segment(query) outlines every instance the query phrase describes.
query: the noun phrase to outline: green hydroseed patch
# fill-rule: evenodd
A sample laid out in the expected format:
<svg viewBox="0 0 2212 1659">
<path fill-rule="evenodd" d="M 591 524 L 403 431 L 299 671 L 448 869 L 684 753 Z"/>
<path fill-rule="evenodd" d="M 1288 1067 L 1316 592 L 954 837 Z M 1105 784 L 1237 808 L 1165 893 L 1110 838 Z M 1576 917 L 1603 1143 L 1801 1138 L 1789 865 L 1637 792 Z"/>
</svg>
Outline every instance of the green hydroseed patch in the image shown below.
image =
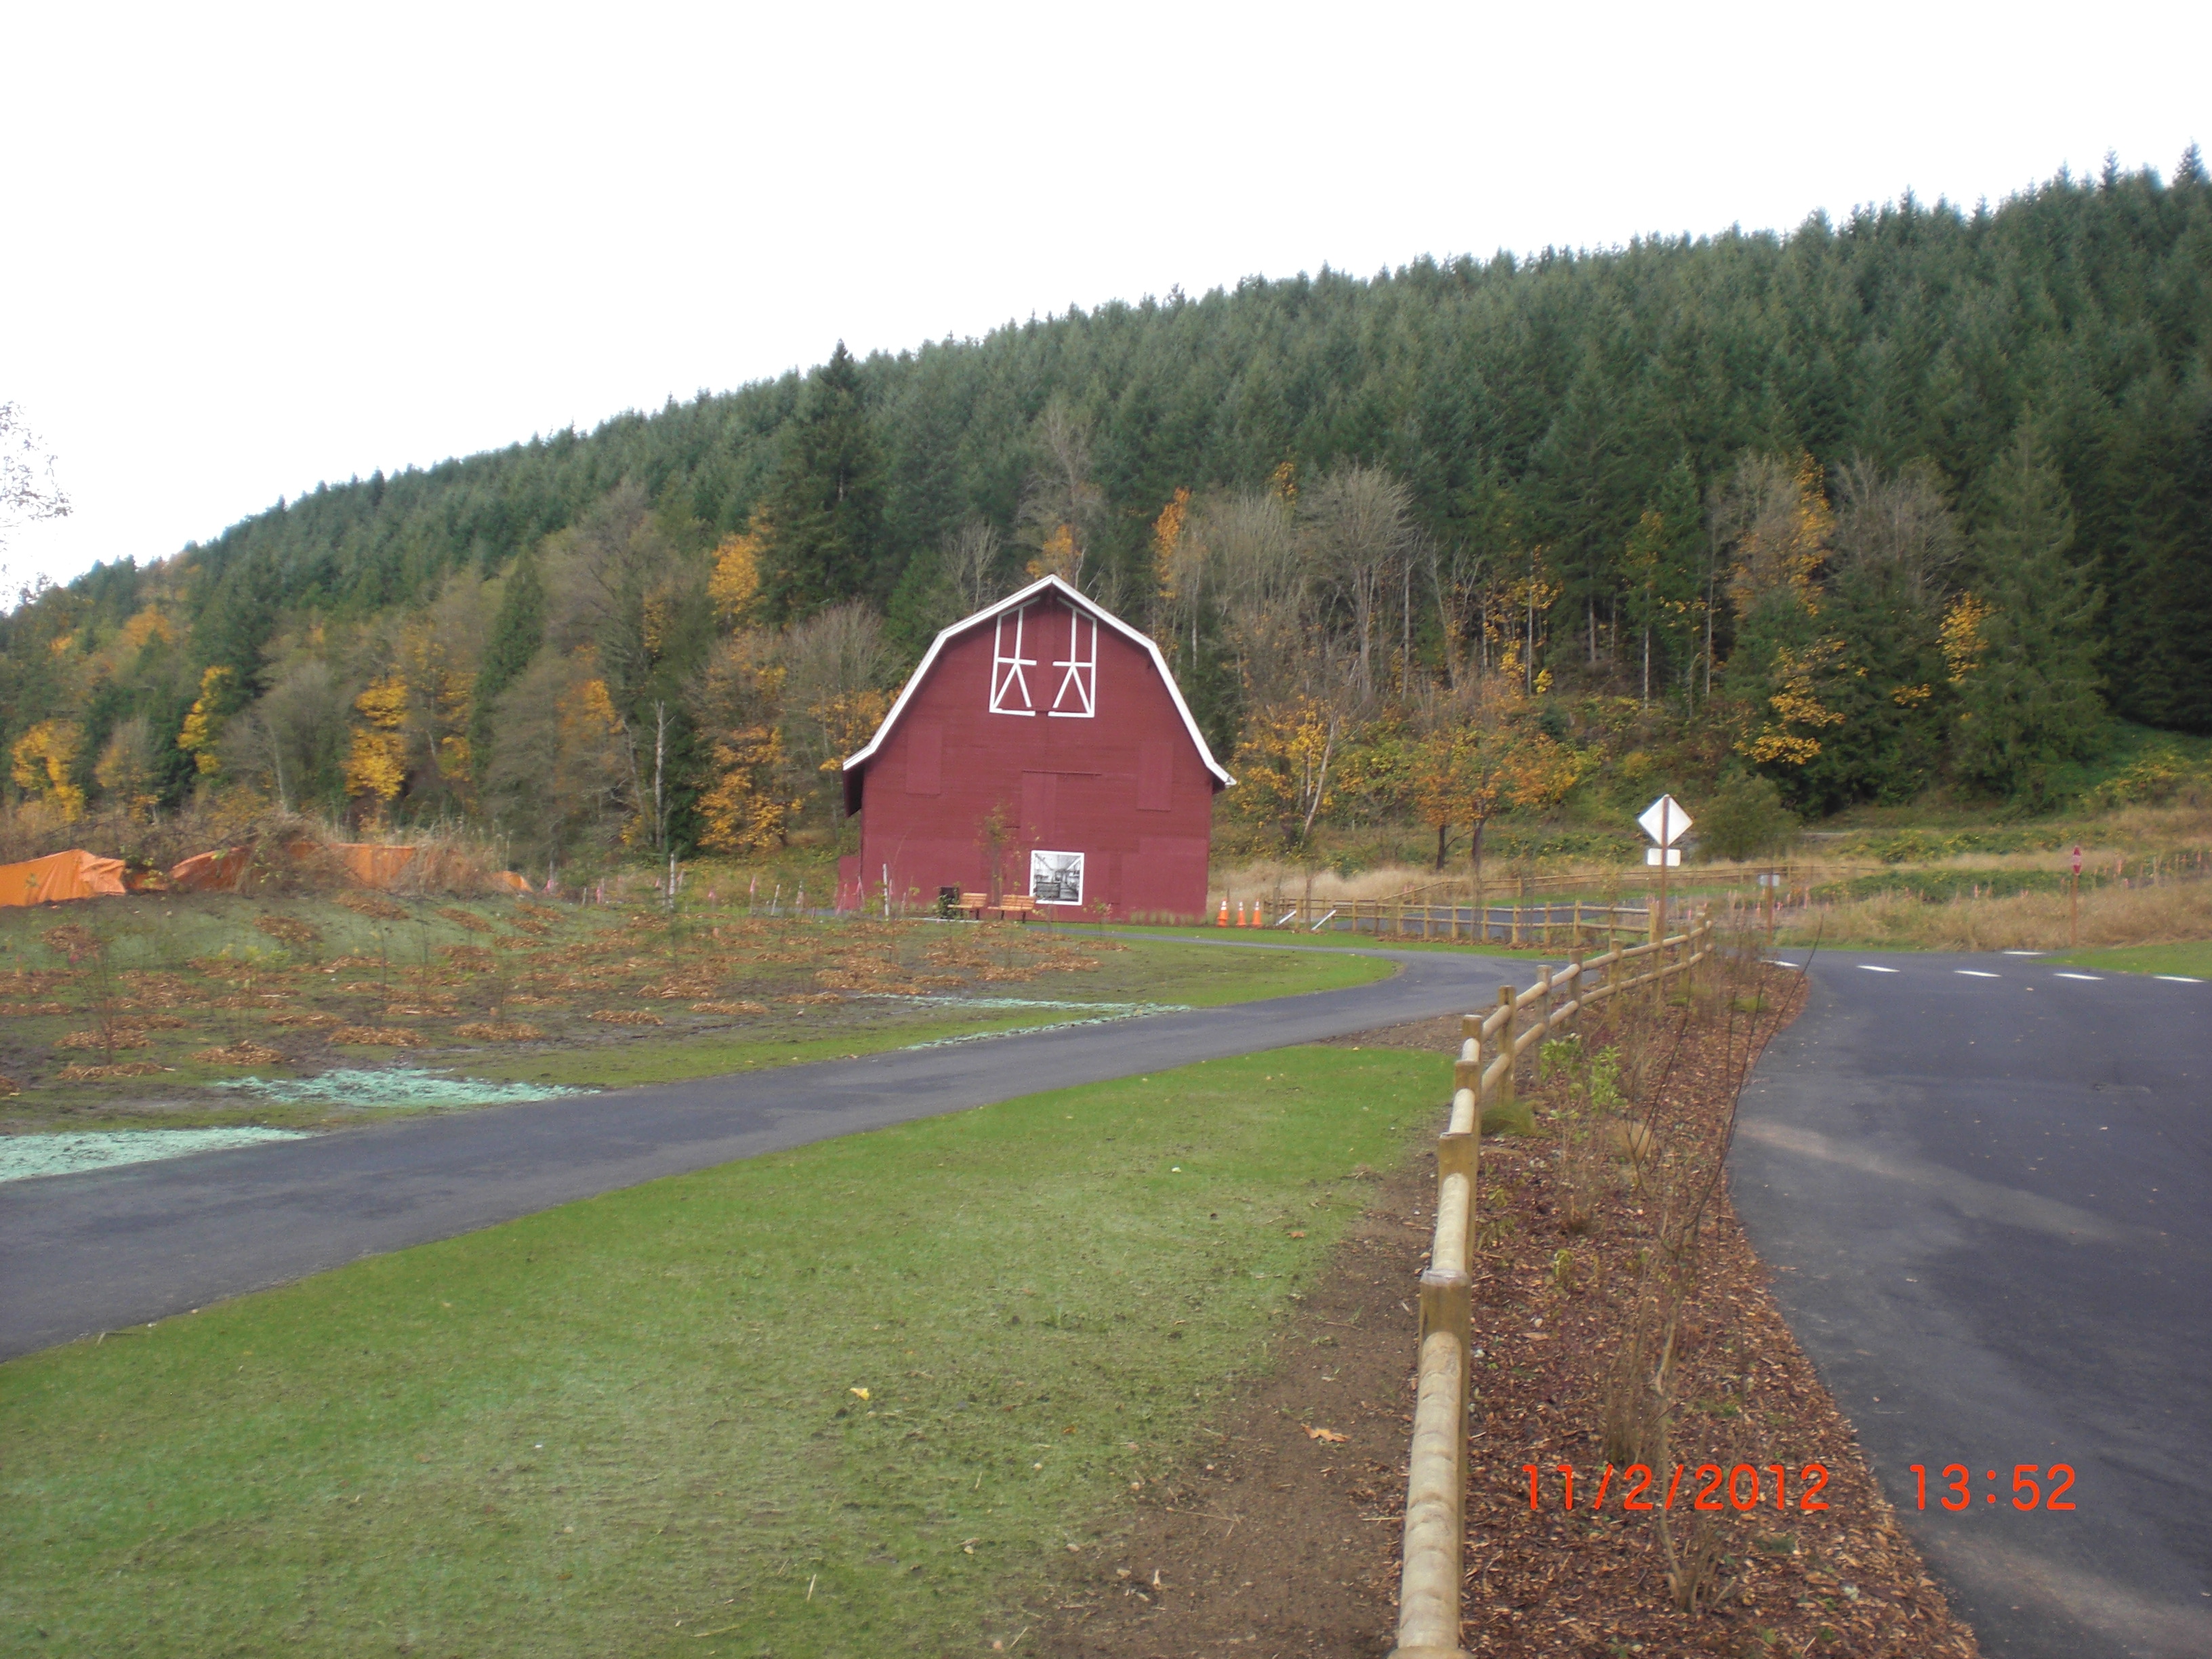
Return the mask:
<svg viewBox="0 0 2212 1659">
<path fill-rule="evenodd" d="M 391 1110 L 447 1109 L 479 1105 L 521 1103 L 585 1091 L 574 1089 L 441 1075 L 402 1066 L 391 1069 L 336 1068 L 306 1078 L 276 1079 L 247 1078 L 219 1081 L 213 1087 L 277 1103 Z"/>
<path fill-rule="evenodd" d="M 1013 1639 L 1050 1564 L 1111 1528 L 1133 1483 L 1166 1471 L 1235 1379 L 1270 1364 L 1277 1322 L 1362 1201 L 1361 1176 L 1431 1130 L 1450 1084 L 1445 1056 L 1310 1047 L 1043 1095 L 662 1181 L 349 1267 L 161 1324 L 0 1365 L 0 1628 L 8 1644 L 52 1655 L 226 1652 L 705 1655 L 940 1653 Z"/>
<path fill-rule="evenodd" d="M 301 1138 L 300 1133 L 254 1127 L 38 1133 L 0 1137 L 0 1182 L 191 1155 L 194 1153 Z"/>
</svg>

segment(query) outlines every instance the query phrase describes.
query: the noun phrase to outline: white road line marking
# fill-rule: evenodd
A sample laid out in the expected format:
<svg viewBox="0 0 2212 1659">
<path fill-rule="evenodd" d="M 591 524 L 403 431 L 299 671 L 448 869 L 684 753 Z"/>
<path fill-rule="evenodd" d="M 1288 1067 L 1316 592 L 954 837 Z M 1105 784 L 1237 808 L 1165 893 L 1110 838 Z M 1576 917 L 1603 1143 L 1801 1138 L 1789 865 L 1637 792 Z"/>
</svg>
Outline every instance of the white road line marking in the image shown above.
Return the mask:
<svg viewBox="0 0 2212 1659">
<path fill-rule="evenodd" d="M 2055 974 L 2056 977 L 2096 982 L 2101 982 L 2102 975 L 2061 971 Z"/>
<path fill-rule="evenodd" d="M 1892 968 L 1873 964 L 1862 963 L 1857 965 L 1863 970 L 1887 974 L 1893 974 L 1901 971 Z"/>
<path fill-rule="evenodd" d="M 2047 953 L 2037 951 L 2013 950 L 2006 950 L 2003 954 L 2013 957 L 2036 957 Z"/>
<path fill-rule="evenodd" d="M 1964 969 L 1954 969 L 1956 974 L 1976 977 L 1996 978 L 2002 976 L 1995 973 L 1984 970 Z"/>
<path fill-rule="evenodd" d="M 2205 982 L 2200 978 L 2190 976 L 2160 975 L 2153 977 L 2168 982 L 2197 984 Z"/>
</svg>

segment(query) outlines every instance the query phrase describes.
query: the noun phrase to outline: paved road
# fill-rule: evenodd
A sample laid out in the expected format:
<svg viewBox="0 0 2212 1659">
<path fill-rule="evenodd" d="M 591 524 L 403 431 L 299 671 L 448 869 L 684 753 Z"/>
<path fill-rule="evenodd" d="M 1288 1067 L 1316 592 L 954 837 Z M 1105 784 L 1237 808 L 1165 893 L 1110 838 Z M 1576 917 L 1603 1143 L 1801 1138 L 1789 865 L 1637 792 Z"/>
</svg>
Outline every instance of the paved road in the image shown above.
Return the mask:
<svg viewBox="0 0 2212 1659">
<path fill-rule="evenodd" d="M 1527 979 L 1529 964 L 1467 954 L 1371 951 L 1400 964 L 1396 976 L 1368 986 L 1096 1026 L 401 1121 L 292 1141 L 0 1185 L 0 1360 L 102 1330 L 163 1317 L 377 1254 L 445 1237 L 596 1194 L 767 1152 L 1036 1092 L 1334 1036 L 1382 1024 L 1488 1006 L 1501 979 Z"/>
<path fill-rule="evenodd" d="M 1737 1205 L 1796 1331 L 1858 1434 L 1888 1493 L 1994 1659 L 2205 1658 L 2212 1650 L 2212 986 L 2060 969 L 2031 958 L 1830 953 L 1813 961 L 1808 1007 L 1754 1068 L 1741 1119 L 1733 1178 Z M 2021 1513 L 2010 1503 L 2014 1465 L 2072 1465 L 2074 1511 Z M 1943 1465 L 1972 1470 L 1967 1508 L 1944 1511 Z M 1914 1463 L 1928 1467 L 1929 1508 L 1917 1509 Z"/>
</svg>

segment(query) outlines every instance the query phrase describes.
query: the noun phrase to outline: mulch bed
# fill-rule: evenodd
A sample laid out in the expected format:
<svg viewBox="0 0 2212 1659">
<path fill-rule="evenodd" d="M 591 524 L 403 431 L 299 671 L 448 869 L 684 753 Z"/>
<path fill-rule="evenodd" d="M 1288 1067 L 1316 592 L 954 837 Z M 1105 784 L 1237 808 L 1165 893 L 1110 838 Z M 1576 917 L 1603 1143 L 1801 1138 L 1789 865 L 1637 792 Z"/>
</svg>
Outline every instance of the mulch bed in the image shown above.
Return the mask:
<svg viewBox="0 0 2212 1659">
<path fill-rule="evenodd" d="M 1708 1206 L 1697 1284 L 1679 1324 L 1669 1462 L 1644 1498 L 1663 1499 L 1674 1462 L 1687 1465 L 1668 1522 L 1679 1551 L 1696 1522 L 1717 1530 L 1719 1601 L 1686 1614 L 1671 1599 L 1655 1512 L 1623 1513 L 1624 1475 L 1604 1478 L 1603 1398 L 1637 1292 L 1638 1254 L 1656 1247 L 1653 1194 L 1620 1182 L 1601 1199 L 1594 1224 L 1570 1233 L 1558 1190 L 1553 1139 L 1485 1141 L 1475 1297 L 1478 1408 L 1472 1419 L 1463 1644 L 1473 1653 L 1503 1656 L 1733 1655 L 1978 1656 L 1973 1633 L 1955 1618 L 1877 1487 L 1854 1437 L 1786 1327 L 1723 1189 Z M 1389 1176 L 1288 1327 L 1281 1361 L 1206 1431 L 1203 1449 L 1176 1476 L 1134 1495 L 1122 1534 L 1066 1566 L 1054 1605 L 1030 1634 L 1037 1652 L 1079 1659 L 1157 1659 L 1200 1654 L 1382 1656 L 1392 1648 L 1415 1331 L 1412 1297 L 1433 1226 L 1434 1157 L 1428 1148 Z M 1664 1143 L 1717 1145 L 1743 1067 L 1802 1004 L 1802 979 L 1765 969 L 1760 1006 L 1729 1017 L 1717 1007 L 1669 1054 L 1648 1121 Z M 1703 1464 L 1789 1468 L 1788 1510 L 1777 1512 L 1769 1472 L 1754 1510 L 1692 1510 Z M 1456 1018 L 1346 1037 L 1344 1043 L 1455 1049 Z M 1805 1464 L 1824 1465 L 1826 1510 L 1802 1510 Z M 1575 1510 L 1562 1511 L 1560 1464 L 1575 1468 Z M 1528 1465 L 1540 1470 L 1540 1508 L 1530 1510 Z M 1607 1491 L 1602 1512 L 1588 1508 L 1601 1480 Z"/>
</svg>

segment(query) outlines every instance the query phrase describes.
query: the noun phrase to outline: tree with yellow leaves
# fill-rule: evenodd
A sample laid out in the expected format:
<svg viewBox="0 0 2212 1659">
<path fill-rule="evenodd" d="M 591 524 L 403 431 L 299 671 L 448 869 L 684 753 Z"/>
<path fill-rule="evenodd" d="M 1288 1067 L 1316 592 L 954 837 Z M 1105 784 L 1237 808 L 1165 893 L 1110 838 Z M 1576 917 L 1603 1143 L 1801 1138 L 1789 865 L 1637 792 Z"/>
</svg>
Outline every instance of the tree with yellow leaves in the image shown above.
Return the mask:
<svg viewBox="0 0 2212 1659">
<path fill-rule="evenodd" d="M 699 800 L 702 846 L 709 850 L 737 854 L 765 852 L 786 844 L 789 818 L 800 803 L 783 788 L 788 764 L 778 731 L 771 725 L 758 725 L 728 732 L 710 743 L 714 780 Z"/>
<path fill-rule="evenodd" d="M 410 690 L 404 679 L 396 673 L 377 680 L 355 699 L 355 708 L 362 720 L 354 729 L 343 770 L 344 787 L 349 798 L 364 801 L 370 820 L 380 823 L 390 804 L 399 796 L 407 781 L 405 720 Z"/>
<path fill-rule="evenodd" d="M 1336 781 L 1333 773 L 1346 738 L 1346 718 L 1341 709 L 1314 696 L 1260 710 L 1249 722 L 1233 767 L 1240 782 L 1233 803 L 1247 820 L 1269 830 L 1285 853 L 1295 853 L 1310 842 L 1316 823 L 1334 804 Z"/>
<path fill-rule="evenodd" d="M 1188 488 L 1178 488 L 1154 520 L 1152 530 L 1152 548 L 1156 596 L 1163 602 L 1171 604 L 1188 583 L 1188 574 L 1181 568 L 1180 558 L 1191 495 Z"/>
<path fill-rule="evenodd" d="M 1075 540 L 1074 526 L 1063 522 L 1052 527 L 1045 535 L 1036 555 L 1027 562 L 1026 572 L 1032 580 L 1053 574 L 1073 586 L 1079 582 L 1085 554 Z"/>
<path fill-rule="evenodd" d="M 1948 683 L 1954 686 L 1963 686 L 1978 666 L 1987 648 L 1983 629 L 1990 615 L 1992 607 L 1972 592 L 1960 593 L 1944 613 L 1940 627 L 1941 647 L 1948 672 Z"/>
<path fill-rule="evenodd" d="M 785 843 L 790 819 L 803 800 L 803 789 L 778 725 L 787 670 L 776 658 L 777 641 L 765 630 L 748 628 L 719 641 L 688 691 L 689 702 L 704 734 L 709 763 L 707 783 L 698 803 L 702 845 L 710 850 L 737 854 L 766 851 Z"/>
<path fill-rule="evenodd" d="M 1779 763 L 1803 767 L 1822 751 L 1818 732 L 1843 724 L 1845 715 L 1826 706 L 1815 687 L 1817 679 L 1837 670 L 1844 645 L 1840 638 L 1821 639 L 1800 652 L 1784 643 L 1775 646 L 1769 669 L 1772 688 L 1765 702 L 1769 714 L 1758 731 L 1741 736 L 1735 745 L 1737 751 L 1759 763 Z"/>
<path fill-rule="evenodd" d="M 708 592 L 718 624 L 726 629 L 741 625 L 750 618 L 761 594 L 760 560 L 768 533 L 763 514 L 756 510 L 745 532 L 726 538 L 714 550 Z"/>
<path fill-rule="evenodd" d="M 204 777 L 212 777 L 221 770 L 216 744 L 235 676 L 232 667 L 216 664 L 203 670 L 198 696 L 189 710 L 177 740 L 179 748 L 191 755 L 197 770 Z"/>
<path fill-rule="evenodd" d="M 86 800 L 85 790 L 76 781 L 76 767 L 82 748 L 82 734 L 76 721 L 50 719 L 33 726 L 11 748 L 11 775 L 17 787 L 56 805 L 64 821 L 73 822 L 82 815 Z"/>
<path fill-rule="evenodd" d="M 1831 688 L 1849 669 L 1844 661 L 1844 642 L 1820 621 L 1824 598 L 1817 580 L 1829 556 L 1834 516 L 1823 493 L 1821 468 L 1810 458 L 1747 454 L 1714 502 L 1713 532 L 1731 559 L 1728 592 L 1736 614 L 1736 646 L 1727 668 L 1727 688 L 1736 702 L 1735 751 L 1758 763 L 1802 769 L 1822 752 L 1822 733 L 1844 723 Z"/>
<path fill-rule="evenodd" d="M 1509 807 L 1539 811 L 1559 804 L 1582 775 L 1585 758 L 1527 722 L 1516 705 L 1474 708 L 1470 718 L 1450 721 L 1432 730 L 1416 747 L 1410 772 L 1415 810 L 1437 834 L 1437 869 L 1444 869 L 1454 822 L 1468 825 L 1470 860 L 1478 889 L 1481 880 L 1484 831 L 1496 813 Z"/>
</svg>

